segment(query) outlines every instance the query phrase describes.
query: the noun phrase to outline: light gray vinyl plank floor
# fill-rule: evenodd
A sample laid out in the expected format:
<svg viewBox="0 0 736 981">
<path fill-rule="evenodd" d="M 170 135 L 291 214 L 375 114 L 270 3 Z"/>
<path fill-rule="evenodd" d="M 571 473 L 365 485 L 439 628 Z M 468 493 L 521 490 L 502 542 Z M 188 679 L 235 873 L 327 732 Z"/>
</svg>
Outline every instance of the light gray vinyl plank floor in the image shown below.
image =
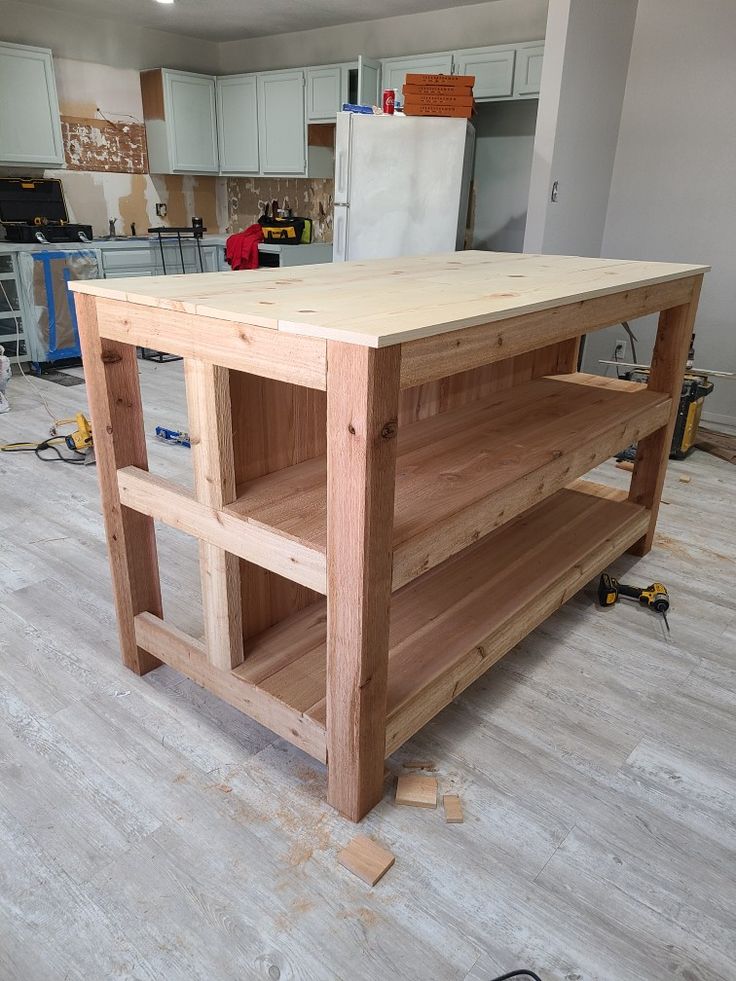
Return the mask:
<svg viewBox="0 0 736 981">
<path fill-rule="evenodd" d="M 393 849 L 397 864 L 373 890 L 336 864 L 337 852 L 357 831 L 325 805 L 325 768 L 165 666 L 141 679 L 121 667 L 95 471 L 0 453 L 0 981 L 61 981 L 118 978 L 139 981 L 334 981 L 397 977 L 411 981 L 484 981 L 511 968 L 531 967 L 546 981 L 728 981 L 736 977 L 736 517 L 733 506 L 736 470 L 722 461 L 698 453 L 669 468 L 655 549 L 643 559 L 621 558 L 611 569 L 633 583 L 663 580 L 672 591 L 671 635 L 656 617 L 632 603 L 600 611 L 592 582 L 391 758 L 385 798 L 360 828 Z M 155 440 L 154 427 L 187 428 L 182 365 L 140 364 L 151 469 L 191 487 L 190 451 Z M 85 409 L 85 389 L 13 377 L 8 393 L 14 410 L 0 419 L 0 442 L 45 438 L 51 421 L 39 394 L 57 418 Z M 190 633 L 202 633 L 196 545 L 181 533 L 158 527 L 166 615 Z M 461 793 L 465 824 L 445 825 L 441 811 L 396 807 L 391 787 L 403 761 L 433 759 L 444 792 Z M 623 488 L 629 477 L 607 462 L 595 476 Z"/>
</svg>

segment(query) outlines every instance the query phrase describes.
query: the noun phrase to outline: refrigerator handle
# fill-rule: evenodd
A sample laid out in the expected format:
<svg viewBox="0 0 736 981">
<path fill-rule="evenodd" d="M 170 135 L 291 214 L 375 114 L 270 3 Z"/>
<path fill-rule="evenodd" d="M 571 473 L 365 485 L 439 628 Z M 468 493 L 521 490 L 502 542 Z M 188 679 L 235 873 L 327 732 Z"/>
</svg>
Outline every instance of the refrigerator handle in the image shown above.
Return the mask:
<svg viewBox="0 0 736 981">
<path fill-rule="evenodd" d="M 346 261 L 346 247 L 347 221 L 348 211 L 346 205 L 335 205 L 334 212 L 333 251 L 333 261 Z"/>
<path fill-rule="evenodd" d="M 336 153 L 336 175 L 335 196 L 339 203 L 343 203 L 347 201 L 347 151 L 343 148 L 339 148 Z"/>
</svg>

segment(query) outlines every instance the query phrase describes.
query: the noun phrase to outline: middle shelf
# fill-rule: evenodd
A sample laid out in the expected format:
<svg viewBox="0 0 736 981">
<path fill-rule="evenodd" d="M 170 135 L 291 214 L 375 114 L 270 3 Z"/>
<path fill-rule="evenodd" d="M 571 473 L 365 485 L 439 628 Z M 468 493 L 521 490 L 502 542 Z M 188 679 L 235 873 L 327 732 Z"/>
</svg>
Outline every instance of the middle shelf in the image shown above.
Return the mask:
<svg viewBox="0 0 736 981">
<path fill-rule="evenodd" d="M 394 591 L 462 550 L 584 474 L 621 449 L 667 424 L 671 402 L 667 394 L 650 391 L 643 385 L 612 378 L 576 373 L 536 379 L 472 403 L 399 428 L 398 438 L 394 527 L 393 586 Z M 327 540 L 326 489 L 326 458 L 321 456 L 250 481 L 238 488 L 238 500 L 224 510 L 310 551 L 325 557 Z"/>
<path fill-rule="evenodd" d="M 398 429 L 394 526 L 392 589 L 397 589 L 445 561 L 575 480 L 621 449 L 667 424 L 671 402 L 668 395 L 619 379 L 577 373 L 536 379 Z M 323 594 L 327 592 L 327 464 L 324 455 L 241 484 L 236 501 L 218 511 L 199 503 L 193 495 L 160 477 L 130 466 L 118 472 L 121 503 Z"/>
</svg>

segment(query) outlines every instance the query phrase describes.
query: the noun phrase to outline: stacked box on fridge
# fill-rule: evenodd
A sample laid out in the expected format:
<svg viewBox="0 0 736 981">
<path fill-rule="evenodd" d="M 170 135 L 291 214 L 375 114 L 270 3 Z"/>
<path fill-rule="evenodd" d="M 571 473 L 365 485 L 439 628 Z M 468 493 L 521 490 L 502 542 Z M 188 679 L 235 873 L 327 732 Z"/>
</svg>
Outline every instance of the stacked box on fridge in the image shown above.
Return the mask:
<svg viewBox="0 0 736 981">
<path fill-rule="evenodd" d="M 473 88 L 475 76 L 463 76 L 416 74 L 408 73 L 403 88 L 404 101 L 403 110 L 405 115 L 422 116 L 442 116 L 470 118 L 473 111 Z"/>
</svg>

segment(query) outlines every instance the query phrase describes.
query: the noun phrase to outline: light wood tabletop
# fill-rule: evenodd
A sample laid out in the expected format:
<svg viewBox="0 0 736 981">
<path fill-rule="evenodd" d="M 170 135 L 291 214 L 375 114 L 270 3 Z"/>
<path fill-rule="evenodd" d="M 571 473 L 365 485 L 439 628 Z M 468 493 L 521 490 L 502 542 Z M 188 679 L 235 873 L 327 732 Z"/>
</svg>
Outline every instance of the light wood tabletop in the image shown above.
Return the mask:
<svg viewBox="0 0 736 981">
<path fill-rule="evenodd" d="M 375 347 L 382 347 L 615 293 L 690 277 L 709 271 L 705 265 L 476 251 L 467 251 L 441 255 L 362 261 L 243 272 L 231 272 L 70 282 L 73 291 L 130 303 L 267 328 L 283 332 Z"/>
</svg>

